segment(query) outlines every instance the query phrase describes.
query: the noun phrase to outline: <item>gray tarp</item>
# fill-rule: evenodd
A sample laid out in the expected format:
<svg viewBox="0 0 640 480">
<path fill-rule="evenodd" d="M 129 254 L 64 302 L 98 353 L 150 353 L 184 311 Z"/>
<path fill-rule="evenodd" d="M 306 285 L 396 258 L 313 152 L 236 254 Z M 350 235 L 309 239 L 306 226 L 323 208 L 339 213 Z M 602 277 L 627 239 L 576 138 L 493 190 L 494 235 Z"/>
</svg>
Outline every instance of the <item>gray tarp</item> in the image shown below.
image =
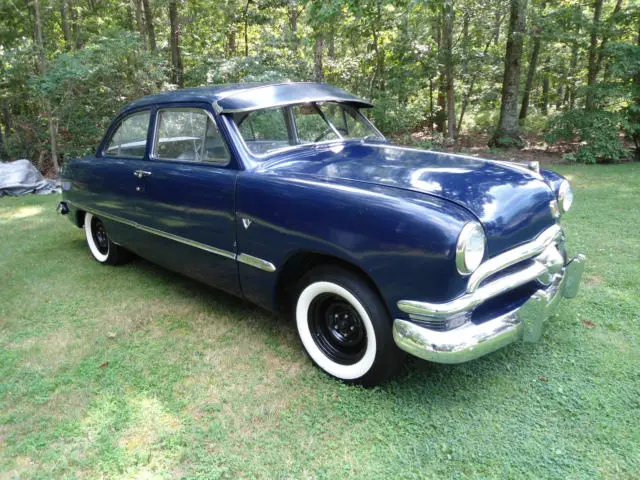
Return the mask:
<svg viewBox="0 0 640 480">
<path fill-rule="evenodd" d="M 15 196 L 30 193 L 46 194 L 58 191 L 56 183 L 54 180 L 45 179 L 42 175 L 29 160 L 23 159 L 12 162 L 0 162 L 0 197 L 7 195 Z"/>
</svg>

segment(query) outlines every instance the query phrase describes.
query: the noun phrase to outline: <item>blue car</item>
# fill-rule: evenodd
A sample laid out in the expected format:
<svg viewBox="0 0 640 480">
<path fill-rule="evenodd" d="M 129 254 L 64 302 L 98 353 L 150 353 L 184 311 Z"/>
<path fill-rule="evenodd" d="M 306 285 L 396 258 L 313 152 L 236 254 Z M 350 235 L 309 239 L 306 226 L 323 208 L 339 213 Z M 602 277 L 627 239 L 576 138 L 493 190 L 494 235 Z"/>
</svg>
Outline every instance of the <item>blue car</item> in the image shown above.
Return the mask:
<svg viewBox="0 0 640 480">
<path fill-rule="evenodd" d="M 539 340 L 545 320 L 553 313 L 560 299 L 576 296 L 586 257 L 568 258 L 560 219 L 571 207 L 573 196 L 569 182 L 558 174 L 529 165 L 488 160 L 392 145 L 360 111 L 373 105 L 338 88 L 318 83 L 255 84 L 241 84 L 177 90 L 145 97 L 126 106 L 112 123 L 94 155 L 67 161 L 63 170 L 63 200 L 57 209 L 85 231 L 90 252 L 97 262 L 114 266 L 135 254 L 273 311 L 290 313 L 294 317 L 301 342 L 312 361 L 328 374 L 346 382 L 372 386 L 390 379 L 408 354 L 433 362 L 454 363 L 469 361 L 519 340 Z"/>
</svg>

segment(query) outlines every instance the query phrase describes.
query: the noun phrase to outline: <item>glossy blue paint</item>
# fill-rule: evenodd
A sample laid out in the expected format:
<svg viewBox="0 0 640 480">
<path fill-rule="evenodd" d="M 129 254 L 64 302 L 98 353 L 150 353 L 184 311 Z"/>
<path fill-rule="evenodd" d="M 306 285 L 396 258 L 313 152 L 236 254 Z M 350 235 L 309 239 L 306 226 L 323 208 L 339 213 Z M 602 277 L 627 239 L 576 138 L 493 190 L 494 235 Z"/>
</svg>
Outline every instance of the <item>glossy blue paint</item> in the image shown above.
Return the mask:
<svg viewBox="0 0 640 480">
<path fill-rule="evenodd" d="M 260 167 L 259 171 L 285 170 L 291 172 L 329 180 L 342 179 L 370 184 L 381 185 L 423 193 L 453 202 L 469 210 L 481 221 L 487 235 L 489 256 L 494 256 L 516 245 L 530 240 L 555 221 L 550 212 L 549 203 L 556 197 L 548 185 L 532 172 L 506 164 L 465 156 L 405 148 L 384 144 L 365 144 L 360 141 L 353 141 L 334 145 L 311 146 L 301 151 L 288 152 L 284 157 Z"/>
<path fill-rule="evenodd" d="M 444 302 L 464 293 L 467 279 L 457 272 L 454 261 L 456 240 L 465 222 L 480 220 L 488 237 L 488 257 L 530 240 L 554 222 L 548 207 L 563 177 L 544 171 L 540 175 L 507 164 L 457 155 L 396 147 L 385 142 L 367 143 L 357 140 L 298 146 L 255 161 L 244 146 L 231 119 L 214 111 L 213 101 L 222 109 L 250 108 L 283 102 L 305 101 L 309 96 L 338 95 L 337 88 L 308 83 L 305 90 L 292 83 L 267 87 L 242 85 L 183 90 L 147 97 L 127 106 L 116 118 L 94 156 L 68 161 L 63 171 L 65 197 L 75 213 L 76 204 L 118 218 L 105 220 L 105 226 L 112 239 L 148 259 L 269 308 L 276 308 L 276 287 L 287 262 L 304 252 L 319 253 L 349 262 L 367 274 L 380 292 L 391 314 L 396 318 L 407 317 L 397 309 L 397 301 L 404 299 Z M 232 155 L 228 166 L 154 159 L 151 152 L 157 108 L 189 107 L 206 109 L 215 119 Z M 122 119 L 144 108 L 151 112 L 145 156 L 141 159 L 105 157 L 102 152 L 108 138 Z M 275 264 L 276 272 L 269 272 L 234 260 L 240 254 L 251 255 Z M 132 173 L 139 168 L 152 174 L 140 180 Z M 353 104 L 361 101 L 344 93 L 344 100 Z M 248 227 L 243 226 L 242 219 L 252 220 Z M 157 231 L 179 238 L 166 238 Z"/>
</svg>

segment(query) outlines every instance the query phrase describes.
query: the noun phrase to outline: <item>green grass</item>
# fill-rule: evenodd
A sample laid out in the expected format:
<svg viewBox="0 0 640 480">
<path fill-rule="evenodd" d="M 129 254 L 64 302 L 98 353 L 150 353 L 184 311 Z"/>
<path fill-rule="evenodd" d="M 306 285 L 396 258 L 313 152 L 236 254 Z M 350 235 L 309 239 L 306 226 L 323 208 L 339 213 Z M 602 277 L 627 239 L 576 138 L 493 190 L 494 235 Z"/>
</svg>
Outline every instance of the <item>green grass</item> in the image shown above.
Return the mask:
<svg viewBox="0 0 640 480">
<path fill-rule="evenodd" d="M 396 380 L 384 387 L 370 390 L 345 386 L 316 370 L 302 352 L 292 323 L 139 259 L 123 267 L 103 267 L 90 258 L 81 230 L 54 214 L 57 196 L 0 199 L 0 478 L 150 478 L 516 478 L 639 478 L 640 466 L 640 164 L 609 166 L 556 168 L 572 180 L 576 193 L 575 207 L 566 218 L 570 250 L 585 252 L 589 260 L 580 297 L 563 303 L 539 344 L 517 344 L 468 364 L 447 367 L 410 359 Z"/>
</svg>

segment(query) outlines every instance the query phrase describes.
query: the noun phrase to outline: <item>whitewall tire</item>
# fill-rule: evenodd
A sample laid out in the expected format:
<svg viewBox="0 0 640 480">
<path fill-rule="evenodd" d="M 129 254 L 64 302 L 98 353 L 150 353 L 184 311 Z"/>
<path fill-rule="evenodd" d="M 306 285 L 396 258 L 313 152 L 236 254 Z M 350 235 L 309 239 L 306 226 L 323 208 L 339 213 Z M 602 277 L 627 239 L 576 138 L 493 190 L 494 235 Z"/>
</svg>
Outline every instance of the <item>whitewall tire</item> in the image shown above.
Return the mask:
<svg viewBox="0 0 640 480">
<path fill-rule="evenodd" d="M 87 242 L 90 251 L 94 259 L 99 262 L 105 264 L 114 265 L 125 262 L 129 257 L 128 252 L 121 247 L 112 242 L 108 235 L 102 220 L 90 213 L 86 213 L 84 219 L 84 229 Z"/>
<path fill-rule="evenodd" d="M 346 382 L 372 386 L 382 383 L 397 371 L 404 358 L 404 354 L 395 344 L 392 334 L 392 321 L 378 294 L 367 281 L 351 271 L 335 266 L 323 266 L 310 271 L 300 282 L 294 310 L 298 334 L 305 350 L 313 362 L 321 369 L 330 375 Z"/>
</svg>

